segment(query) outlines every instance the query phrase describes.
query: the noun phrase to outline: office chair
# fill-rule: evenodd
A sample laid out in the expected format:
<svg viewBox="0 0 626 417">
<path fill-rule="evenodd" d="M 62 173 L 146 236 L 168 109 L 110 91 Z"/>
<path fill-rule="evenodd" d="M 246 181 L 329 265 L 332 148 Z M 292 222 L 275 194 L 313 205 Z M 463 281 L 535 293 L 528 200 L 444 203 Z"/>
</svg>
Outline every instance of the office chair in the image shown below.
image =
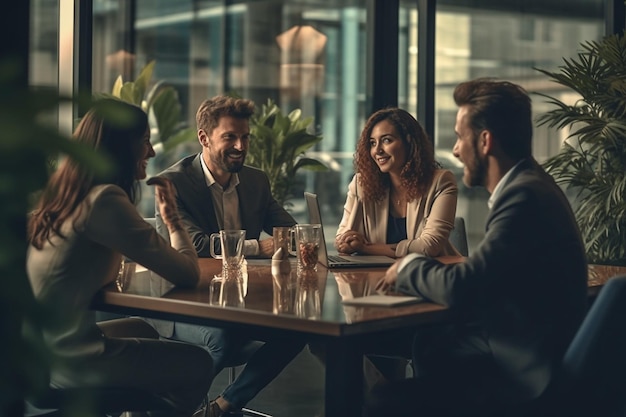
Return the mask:
<svg viewBox="0 0 626 417">
<path fill-rule="evenodd" d="M 619 417 L 626 415 L 626 274 L 611 278 L 602 288 L 565 353 L 559 372 L 541 397 L 525 405 L 488 417 L 535 417 L 539 416 L 562 417 L 586 417 L 590 416 Z"/>
<path fill-rule="evenodd" d="M 96 415 L 103 416 L 135 411 L 156 411 L 166 413 L 173 413 L 174 407 L 165 400 L 150 392 L 126 387 L 99 387 L 61 388 L 51 387 L 49 372 L 50 366 L 43 356 L 36 356 L 36 363 L 31 363 L 33 372 L 37 372 L 37 384 L 24 400 L 28 416 L 41 416 Z M 38 346 L 45 346 L 42 330 L 36 319 L 24 318 L 23 323 L 23 337 Z"/>
<path fill-rule="evenodd" d="M 153 394 L 136 389 L 122 388 L 50 388 L 45 391 L 27 399 L 28 415 L 52 417 L 70 415 L 93 415 L 88 412 L 94 413 L 99 416 L 118 415 L 125 412 L 136 412 L 155 411 L 167 413 L 173 413 L 174 409 L 169 403 Z"/>
<path fill-rule="evenodd" d="M 463 217 L 455 217 L 454 227 L 450 233 L 449 240 L 460 253 L 461 255 L 466 257 L 469 255 L 468 244 L 466 229 L 464 219 Z"/>
<path fill-rule="evenodd" d="M 626 409 L 626 274 L 611 278 L 601 290 L 586 316 L 564 356 L 559 384 L 556 394 L 555 411 L 564 416 L 585 416 L 594 415 L 606 417 L 624 416 Z"/>
</svg>

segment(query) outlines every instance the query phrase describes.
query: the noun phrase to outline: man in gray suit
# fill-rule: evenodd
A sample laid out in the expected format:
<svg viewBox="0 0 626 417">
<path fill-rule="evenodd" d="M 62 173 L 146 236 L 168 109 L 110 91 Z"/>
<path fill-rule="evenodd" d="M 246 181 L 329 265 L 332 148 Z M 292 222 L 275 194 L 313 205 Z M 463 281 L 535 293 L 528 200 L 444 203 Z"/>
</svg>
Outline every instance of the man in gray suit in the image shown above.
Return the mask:
<svg viewBox="0 0 626 417">
<path fill-rule="evenodd" d="M 292 226 L 297 222 L 272 197 L 268 178 L 264 172 L 244 165 L 250 138 L 249 119 L 254 111 L 254 104 L 249 100 L 220 96 L 202 102 L 196 115 L 199 142 L 202 146 L 202 153 L 184 158 L 158 175 L 171 179 L 176 189 L 176 200 L 182 222 L 190 236 L 199 256 L 210 257 L 210 235 L 222 229 L 246 229 L 246 240 L 244 244 L 244 255 L 252 257 L 270 257 L 274 251 L 272 237 L 258 241 L 262 230 L 271 235 L 274 226 Z M 297 340 L 273 340 L 264 343 L 247 360 L 247 364 L 236 380 L 215 400 L 211 402 L 209 416 L 219 416 L 230 411 L 236 411 L 246 405 L 255 395 L 277 376 L 288 363 L 303 349 L 305 343 Z M 244 354 L 259 344 L 236 331 L 211 327 L 169 322 L 153 321 L 162 337 L 204 346 L 213 358 L 216 374 L 229 364 L 241 362 Z M 164 224 L 156 211 L 157 230 L 161 230 Z"/>
<path fill-rule="evenodd" d="M 532 126 L 530 98 L 522 88 L 509 82 L 480 79 L 459 84 L 455 89 L 454 98 L 459 107 L 455 128 L 457 140 L 452 153 L 465 164 L 463 182 L 469 186 L 484 186 L 491 193 L 485 238 L 464 263 L 445 265 L 436 260 L 418 255 L 409 255 L 390 267 L 377 286 L 383 292 L 393 287 L 402 293 L 413 294 L 449 307 L 458 317 L 458 324 L 425 329 L 416 335 L 414 343 L 415 378 L 385 387 L 370 399 L 365 411 L 368 416 L 388 415 L 403 416 L 479 415 L 527 403 L 543 395 L 556 372 L 563 355 L 586 312 L 587 266 L 583 244 L 569 203 L 559 187 L 531 156 Z"/>
</svg>

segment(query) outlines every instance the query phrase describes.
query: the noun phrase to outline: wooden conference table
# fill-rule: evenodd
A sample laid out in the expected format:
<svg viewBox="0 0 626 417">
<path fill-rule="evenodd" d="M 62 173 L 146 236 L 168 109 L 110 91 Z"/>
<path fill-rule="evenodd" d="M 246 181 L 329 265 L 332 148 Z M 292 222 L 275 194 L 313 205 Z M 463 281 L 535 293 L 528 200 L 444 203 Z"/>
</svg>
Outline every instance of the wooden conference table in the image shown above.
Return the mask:
<svg viewBox="0 0 626 417">
<path fill-rule="evenodd" d="M 317 273 L 298 278 L 293 260 L 282 274 L 272 275 L 270 260 L 248 260 L 246 285 L 247 289 L 243 307 L 223 307 L 212 301 L 209 289 L 213 277 L 221 272 L 221 261 L 208 258 L 199 259 L 202 279 L 196 289 L 175 288 L 165 280 L 133 263 L 126 263 L 122 277 L 115 283 L 101 290 L 93 301 L 92 308 L 97 310 L 199 324 L 242 329 L 253 338 L 264 340 L 274 337 L 301 337 L 303 341 L 320 343 L 326 347 L 325 402 L 325 417 L 360 415 L 363 401 L 363 381 L 362 354 L 367 352 L 368 342 L 379 340 L 388 332 L 451 320 L 452 313 L 443 306 L 425 302 L 398 307 L 346 306 L 341 299 L 357 297 L 371 293 L 375 284 L 384 273 L 385 268 L 329 270 L 319 265 Z M 610 277 L 626 273 L 626 267 L 589 265 L 589 290 L 592 297 Z M 461 262 L 463 257 L 442 257 L 441 261 L 445 263 Z"/>
</svg>

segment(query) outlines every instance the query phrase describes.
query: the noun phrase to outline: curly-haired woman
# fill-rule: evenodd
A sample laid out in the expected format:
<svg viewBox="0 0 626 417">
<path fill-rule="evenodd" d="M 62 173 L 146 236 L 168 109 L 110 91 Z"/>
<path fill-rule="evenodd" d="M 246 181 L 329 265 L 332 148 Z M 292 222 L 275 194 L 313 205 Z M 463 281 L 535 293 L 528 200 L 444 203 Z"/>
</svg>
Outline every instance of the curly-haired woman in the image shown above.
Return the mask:
<svg viewBox="0 0 626 417">
<path fill-rule="evenodd" d="M 398 258 L 409 253 L 421 253 L 429 256 L 458 255 L 457 251 L 447 239 L 454 225 L 457 199 L 457 187 L 455 178 L 451 171 L 441 169 L 435 159 L 433 146 L 424 129 L 410 113 L 398 108 L 386 108 L 373 113 L 367 121 L 358 142 L 354 162 L 356 174 L 349 186 L 343 216 L 336 235 L 335 246 L 340 253 L 350 254 L 385 255 Z"/>
</svg>

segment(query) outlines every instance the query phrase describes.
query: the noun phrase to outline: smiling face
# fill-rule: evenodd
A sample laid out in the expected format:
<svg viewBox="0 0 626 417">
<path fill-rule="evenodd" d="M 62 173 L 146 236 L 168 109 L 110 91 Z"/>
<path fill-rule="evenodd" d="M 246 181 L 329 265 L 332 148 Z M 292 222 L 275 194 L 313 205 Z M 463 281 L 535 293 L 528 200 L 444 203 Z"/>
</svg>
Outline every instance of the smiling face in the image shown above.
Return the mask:
<svg viewBox="0 0 626 417">
<path fill-rule="evenodd" d="M 145 179 L 147 175 L 146 170 L 149 159 L 155 156 L 155 152 L 151 144 L 150 139 L 150 131 L 149 126 L 143 135 L 139 146 L 138 159 L 136 168 L 135 179 L 140 180 Z"/>
<path fill-rule="evenodd" d="M 469 187 L 474 186 L 484 186 L 486 181 L 487 173 L 487 161 L 485 157 L 481 155 L 478 149 L 478 140 L 470 124 L 467 106 L 461 106 L 458 111 L 456 120 L 455 129 L 457 140 L 453 149 L 453 153 L 464 165 L 463 183 Z"/>
<path fill-rule="evenodd" d="M 247 119 L 228 116 L 224 116 L 219 119 L 217 127 L 209 134 L 201 129 L 198 133 L 200 142 L 203 146 L 203 157 L 211 173 L 216 176 L 221 176 L 240 171 L 243 167 L 249 145 L 250 135 L 249 123 Z"/>
<path fill-rule="evenodd" d="M 369 140 L 370 146 L 370 154 L 372 158 L 383 173 L 395 174 L 399 175 L 406 162 L 406 144 L 399 136 L 398 132 L 394 125 L 387 120 L 383 120 L 373 126 Z"/>
</svg>

